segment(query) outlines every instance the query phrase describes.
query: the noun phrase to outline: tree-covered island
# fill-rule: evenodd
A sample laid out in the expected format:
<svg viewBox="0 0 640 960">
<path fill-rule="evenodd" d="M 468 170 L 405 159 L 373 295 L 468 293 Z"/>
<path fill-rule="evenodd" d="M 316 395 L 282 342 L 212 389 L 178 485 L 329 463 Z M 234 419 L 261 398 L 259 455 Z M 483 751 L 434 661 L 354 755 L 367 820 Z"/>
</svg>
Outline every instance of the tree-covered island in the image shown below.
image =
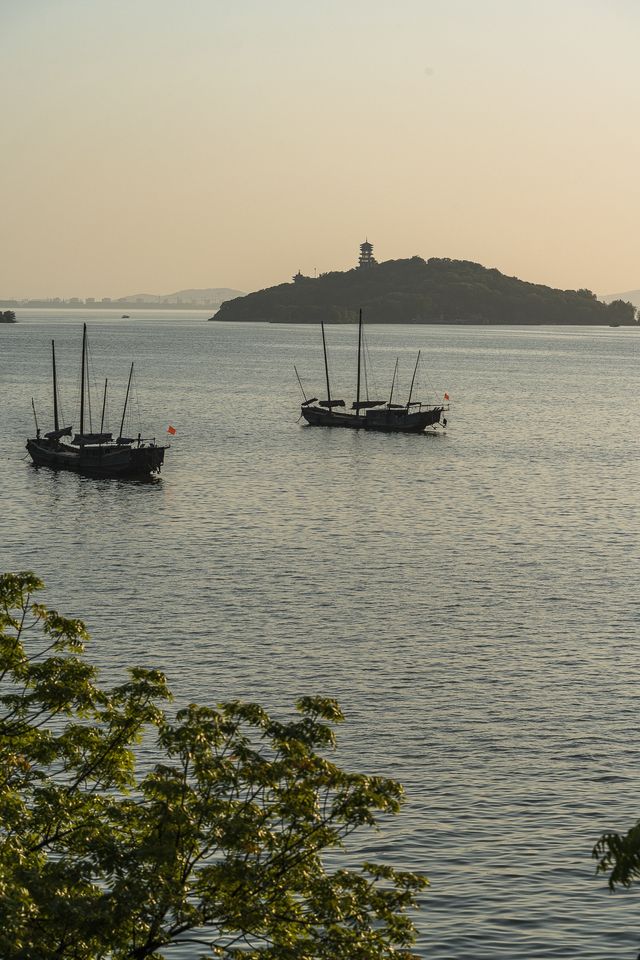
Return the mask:
<svg viewBox="0 0 640 960">
<path fill-rule="evenodd" d="M 483 324 L 535 324 L 626 325 L 635 323 L 635 307 L 621 299 L 605 305 L 588 289 L 562 290 L 523 281 L 473 262 L 439 258 L 423 259 L 416 256 L 408 259 L 391 260 L 349 270 L 326 273 L 314 278 L 297 275 L 292 281 L 224 302 L 214 319 L 226 321 L 260 321 L 290 323 L 336 323 L 355 322 L 361 307 L 368 323 Z"/>
<path fill-rule="evenodd" d="M 17 322 L 16 319 L 15 312 L 11 310 L 0 310 L 0 323 L 13 323 Z"/>
</svg>

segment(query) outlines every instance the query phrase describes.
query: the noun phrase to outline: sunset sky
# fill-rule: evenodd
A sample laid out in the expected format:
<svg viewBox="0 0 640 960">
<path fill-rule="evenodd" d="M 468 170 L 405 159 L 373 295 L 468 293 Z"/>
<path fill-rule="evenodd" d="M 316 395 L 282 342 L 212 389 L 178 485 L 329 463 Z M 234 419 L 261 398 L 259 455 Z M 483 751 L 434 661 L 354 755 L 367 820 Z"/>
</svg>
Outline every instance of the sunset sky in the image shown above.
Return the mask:
<svg viewBox="0 0 640 960">
<path fill-rule="evenodd" d="M 565 288 L 589 287 L 601 295 L 640 287 L 640 6 L 631 0 L 229 0 L 0 0 L 0 297 L 100 297 L 221 286 L 248 291 L 288 280 L 299 269 L 308 274 L 355 266 L 359 245 L 367 236 L 381 261 L 417 255 L 471 259 L 527 280 Z"/>
</svg>

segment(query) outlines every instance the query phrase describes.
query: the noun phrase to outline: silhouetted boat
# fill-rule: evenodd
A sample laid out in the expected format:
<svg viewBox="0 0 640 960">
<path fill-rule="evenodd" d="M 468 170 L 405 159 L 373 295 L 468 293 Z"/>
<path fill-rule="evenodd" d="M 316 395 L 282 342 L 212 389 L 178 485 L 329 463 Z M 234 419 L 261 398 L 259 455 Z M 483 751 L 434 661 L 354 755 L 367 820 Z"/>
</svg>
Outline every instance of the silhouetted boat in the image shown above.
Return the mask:
<svg viewBox="0 0 640 960">
<path fill-rule="evenodd" d="M 358 330 L 357 377 L 356 398 L 348 412 L 344 400 L 331 398 L 331 393 L 324 324 L 321 323 L 327 398 L 322 400 L 315 398 L 305 399 L 301 406 L 301 416 L 311 425 L 360 429 L 372 431 L 420 433 L 431 427 L 446 427 L 447 421 L 443 414 L 449 408 L 448 404 L 430 404 L 412 400 L 414 383 L 420 359 L 419 351 L 412 377 L 408 400 L 405 404 L 392 403 L 399 361 L 396 361 L 389 400 L 361 400 L 362 342 L 362 310 L 360 310 Z"/>
<path fill-rule="evenodd" d="M 111 432 L 103 432 L 107 390 L 107 380 L 105 384 L 100 432 L 85 432 L 85 398 L 88 394 L 87 373 L 87 348 L 86 323 L 83 328 L 80 409 L 80 431 L 74 435 L 71 427 L 59 426 L 58 395 L 55 352 L 55 344 L 52 339 L 53 404 L 54 420 L 54 429 L 42 436 L 36 419 L 36 437 L 27 440 L 26 448 L 36 466 L 68 470 L 90 476 L 109 478 L 144 478 L 160 472 L 167 445 L 156 444 L 155 439 L 131 438 L 122 436 L 133 374 L 133 363 L 131 364 L 119 435 L 115 441 Z"/>
</svg>

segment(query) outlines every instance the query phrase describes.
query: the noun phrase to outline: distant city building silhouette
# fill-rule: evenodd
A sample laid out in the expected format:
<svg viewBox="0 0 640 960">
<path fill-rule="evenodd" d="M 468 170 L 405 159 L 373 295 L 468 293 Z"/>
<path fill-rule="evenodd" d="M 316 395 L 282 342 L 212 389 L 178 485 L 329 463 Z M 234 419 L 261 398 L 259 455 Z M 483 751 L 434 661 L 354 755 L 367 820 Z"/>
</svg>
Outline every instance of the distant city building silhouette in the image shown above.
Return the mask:
<svg viewBox="0 0 640 960">
<path fill-rule="evenodd" d="M 360 244 L 359 267 L 360 269 L 372 266 L 377 264 L 376 260 L 373 256 L 373 245 L 366 240 L 364 243 Z"/>
</svg>

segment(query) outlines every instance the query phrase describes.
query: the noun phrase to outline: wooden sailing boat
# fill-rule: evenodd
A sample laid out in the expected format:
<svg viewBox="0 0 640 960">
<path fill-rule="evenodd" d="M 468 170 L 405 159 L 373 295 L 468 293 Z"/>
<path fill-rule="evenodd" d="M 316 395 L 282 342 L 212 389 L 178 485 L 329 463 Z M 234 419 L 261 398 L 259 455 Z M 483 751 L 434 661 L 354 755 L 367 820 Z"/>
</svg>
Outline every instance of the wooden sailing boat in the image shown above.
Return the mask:
<svg viewBox="0 0 640 960">
<path fill-rule="evenodd" d="M 83 324 L 80 407 L 80 430 L 68 441 L 73 432 L 71 427 L 59 427 L 58 392 L 54 341 L 52 340 L 53 400 L 54 429 L 42 436 L 36 420 L 36 437 L 27 440 L 26 448 L 35 465 L 68 470 L 90 476 L 110 478 L 144 478 L 160 472 L 167 445 L 156 444 L 155 439 L 131 438 L 122 436 L 129 398 L 134 367 L 131 363 L 119 435 L 115 440 L 111 432 L 103 432 L 108 380 L 105 384 L 100 432 L 85 432 L 85 400 L 88 396 L 87 359 L 87 324 Z"/>
<path fill-rule="evenodd" d="M 359 315 L 356 391 L 356 399 L 348 412 L 344 400 L 333 399 L 331 395 L 324 323 L 321 325 L 327 396 L 327 400 L 305 399 L 301 406 L 301 416 L 311 425 L 341 427 L 374 431 L 420 433 L 429 427 L 446 426 L 447 421 L 443 414 L 449 407 L 443 404 L 428 404 L 411 400 L 420 358 L 419 350 L 412 378 L 407 404 L 393 403 L 393 394 L 397 376 L 398 360 L 395 366 L 389 400 L 361 400 L 362 341 L 362 309 Z"/>
</svg>

